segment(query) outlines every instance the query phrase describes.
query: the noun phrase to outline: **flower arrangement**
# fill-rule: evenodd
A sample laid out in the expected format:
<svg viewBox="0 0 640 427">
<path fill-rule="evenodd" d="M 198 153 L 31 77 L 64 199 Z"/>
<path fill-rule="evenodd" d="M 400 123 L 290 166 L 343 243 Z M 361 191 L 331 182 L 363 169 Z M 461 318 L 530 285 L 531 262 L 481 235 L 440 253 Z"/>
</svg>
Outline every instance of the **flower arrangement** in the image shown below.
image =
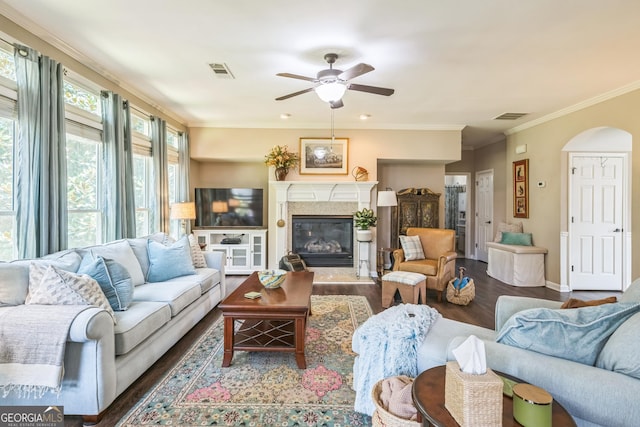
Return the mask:
<svg viewBox="0 0 640 427">
<path fill-rule="evenodd" d="M 265 157 L 264 163 L 268 166 L 273 166 L 277 168 L 281 168 L 290 169 L 296 166 L 300 159 L 297 153 L 290 152 L 287 145 L 282 146 L 276 145 L 269 152 Z"/>
<path fill-rule="evenodd" d="M 371 227 L 376 227 L 377 218 L 374 214 L 373 210 L 364 208 L 362 210 L 355 212 L 354 217 L 355 225 L 361 230 L 367 230 Z"/>
</svg>

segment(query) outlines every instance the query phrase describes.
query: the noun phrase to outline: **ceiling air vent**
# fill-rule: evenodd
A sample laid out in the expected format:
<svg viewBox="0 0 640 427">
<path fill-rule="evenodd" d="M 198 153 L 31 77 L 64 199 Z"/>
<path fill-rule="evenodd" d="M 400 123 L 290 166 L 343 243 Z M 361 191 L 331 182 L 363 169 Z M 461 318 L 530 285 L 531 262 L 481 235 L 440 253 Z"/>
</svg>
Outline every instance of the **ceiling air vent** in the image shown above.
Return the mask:
<svg viewBox="0 0 640 427">
<path fill-rule="evenodd" d="M 529 113 L 504 113 L 494 118 L 494 120 L 516 120 L 528 114 Z"/>
<path fill-rule="evenodd" d="M 225 79 L 235 79 L 235 78 L 225 63 L 210 63 L 209 65 L 213 71 L 215 76 L 218 78 Z"/>
</svg>

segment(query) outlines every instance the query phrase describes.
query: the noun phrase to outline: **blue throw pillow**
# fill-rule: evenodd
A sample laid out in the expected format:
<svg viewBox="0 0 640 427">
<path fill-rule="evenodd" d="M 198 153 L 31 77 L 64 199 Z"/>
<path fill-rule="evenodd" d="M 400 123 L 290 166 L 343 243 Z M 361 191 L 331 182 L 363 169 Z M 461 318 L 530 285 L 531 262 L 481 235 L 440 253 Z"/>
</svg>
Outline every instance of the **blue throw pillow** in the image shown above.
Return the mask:
<svg viewBox="0 0 640 427">
<path fill-rule="evenodd" d="M 501 329 L 496 340 L 500 343 L 538 352 L 544 354 L 574 361 L 589 365 L 594 365 L 597 357 L 608 338 L 627 318 L 640 310 L 640 302 L 632 303 L 616 303 L 565 310 L 558 310 L 546 308 L 539 308 L 524 310 L 511 316 Z"/>
<path fill-rule="evenodd" d="M 166 246 L 150 239 L 147 246 L 149 258 L 149 268 L 147 276 L 147 282 L 162 282 L 177 277 L 196 273 L 192 260 L 190 251 L 191 251 L 187 236 L 185 236 L 170 246 Z"/>
<path fill-rule="evenodd" d="M 500 243 L 504 244 L 517 245 L 528 246 L 532 246 L 532 233 L 522 233 L 506 232 L 502 232 L 502 237 Z"/>
<path fill-rule="evenodd" d="M 84 256 L 77 273 L 89 275 L 98 282 L 110 305 L 114 311 L 123 311 L 127 309 L 133 298 L 134 287 L 133 282 L 126 268 L 118 262 L 88 253 Z"/>
</svg>

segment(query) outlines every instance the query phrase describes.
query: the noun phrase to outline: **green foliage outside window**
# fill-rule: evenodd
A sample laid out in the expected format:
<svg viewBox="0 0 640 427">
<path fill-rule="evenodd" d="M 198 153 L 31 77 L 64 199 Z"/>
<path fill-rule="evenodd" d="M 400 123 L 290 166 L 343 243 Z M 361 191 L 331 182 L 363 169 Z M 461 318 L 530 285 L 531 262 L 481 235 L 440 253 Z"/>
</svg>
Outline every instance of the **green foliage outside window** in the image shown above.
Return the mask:
<svg viewBox="0 0 640 427">
<path fill-rule="evenodd" d="M 95 93 L 93 93 L 65 80 L 63 83 L 65 103 L 71 105 L 98 116 L 101 116 L 101 107 L 99 95 Z"/>
<path fill-rule="evenodd" d="M 5 51 L 0 49 L 0 76 L 1 76 L 13 81 L 16 81 L 15 68 L 15 64 L 14 60 L 13 55 Z"/>
</svg>

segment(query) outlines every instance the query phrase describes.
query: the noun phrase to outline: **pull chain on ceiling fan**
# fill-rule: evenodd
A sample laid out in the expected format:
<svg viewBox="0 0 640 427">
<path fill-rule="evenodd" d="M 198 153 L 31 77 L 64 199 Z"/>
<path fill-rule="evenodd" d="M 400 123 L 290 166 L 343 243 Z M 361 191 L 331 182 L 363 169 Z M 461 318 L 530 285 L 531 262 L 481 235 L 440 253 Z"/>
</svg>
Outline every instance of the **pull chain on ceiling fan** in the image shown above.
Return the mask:
<svg viewBox="0 0 640 427">
<path fill-rule="evenodd" d="M 278 73 L 277 76 L 285 77 L 308 81 L 315 83 L 312 87 L 276 98 L 278 101 L 283 100 L 312 91 L 315 91 L 322 101 L 329 103 L 332 109 L 343 107 L 342 97 L 347 90 L 352 90 L 380 95 L 389 96 L 394 93 L 394 89 L 363 85 L 350 83 L 349 80 L 374 70 L 372 66 L 364 63 L 360 63 L 344 71 L 338 69 L 334 69 L 333 65 L 339 57 L 334 53 L 329 53 L 324 56 L 325 61 L 329 64 L 329 68 L 318 72 L 316 78 L 314 78 L 288 73 Z"/>
</svg>

